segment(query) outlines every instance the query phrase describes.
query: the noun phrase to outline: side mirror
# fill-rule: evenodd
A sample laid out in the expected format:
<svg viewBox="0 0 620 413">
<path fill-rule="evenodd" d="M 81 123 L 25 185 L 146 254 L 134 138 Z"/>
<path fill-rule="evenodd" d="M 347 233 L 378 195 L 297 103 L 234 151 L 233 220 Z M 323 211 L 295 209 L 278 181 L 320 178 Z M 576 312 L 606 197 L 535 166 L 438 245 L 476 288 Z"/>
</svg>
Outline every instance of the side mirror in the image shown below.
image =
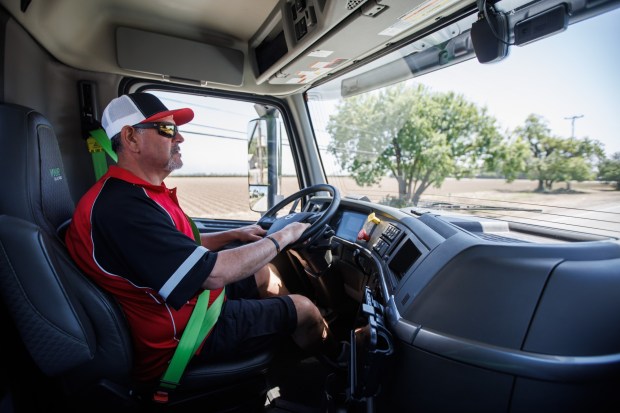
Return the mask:
<svg viewBox="0 0 620 413">
<path fill-rule="evenodd" d="M 249 187 L 250 209 L 257 212 L 264 212 L 268 210 L 267 206 L 268 194 L 268 185 L 252 184 L 250 182 Z"/>
<path fill-rule="evenodd" d="M 275 116 L 268 114 L 248 123 L 248 178 L 249 200 L 251 210 L 263 213 L 277 203 L 281 176 L 281 140 Z"/>
</svg>

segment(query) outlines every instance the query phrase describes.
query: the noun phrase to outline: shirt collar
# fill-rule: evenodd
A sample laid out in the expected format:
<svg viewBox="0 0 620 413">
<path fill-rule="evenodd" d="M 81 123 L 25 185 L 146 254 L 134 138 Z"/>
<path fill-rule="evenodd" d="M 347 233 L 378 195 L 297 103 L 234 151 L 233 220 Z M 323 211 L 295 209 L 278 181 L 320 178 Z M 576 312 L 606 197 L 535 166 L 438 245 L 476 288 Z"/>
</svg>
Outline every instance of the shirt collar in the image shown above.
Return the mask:
<svg viewBox="0 0 620 413">
<path fill-rule="evenodd" d="M 161 192 L 167 192 L 168 189 L 163 181 L 161 185 L 154 185 L 136 176 L 136 175 L 129 171 L 116 165 L 111 165 L 108 170 L 106 174 L 106 178 L 110 177 L 120 179 L 133 184 L 151 190 Z"/>
</svg>

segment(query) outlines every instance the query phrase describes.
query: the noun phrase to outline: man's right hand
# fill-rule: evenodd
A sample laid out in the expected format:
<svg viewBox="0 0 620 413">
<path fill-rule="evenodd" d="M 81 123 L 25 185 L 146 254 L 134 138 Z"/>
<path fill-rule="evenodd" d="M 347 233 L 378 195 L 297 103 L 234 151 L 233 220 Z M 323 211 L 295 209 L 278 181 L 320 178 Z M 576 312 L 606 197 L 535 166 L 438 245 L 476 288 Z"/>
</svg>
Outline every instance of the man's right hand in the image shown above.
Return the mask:
<svg viewBox="0 0 620 413">
<path fill-rule="evenodd" d="M 298 240 L 303 233 L 311 224 L 298 222 L 294 222 L 289 224 L 279 231 L 284 238 L 286 245 L 290 244 Z"/>
<path fill-rule="evenodd" d="M 214 289 L 219 288 L 255 273 L 268 263 L 274 257 L 273 252 L 274 246 L 266 242 L 259 243 L 249 243 L 239 247 L 218 252 L 218 256 L 213 268 L 203 283 L 203 288 L 208 289 Z M 296 241 L 311 224 L 307 223 L 294 222 L 269 235 L 277 242 L 278 249 L 283 248 Z"/>
</svg>

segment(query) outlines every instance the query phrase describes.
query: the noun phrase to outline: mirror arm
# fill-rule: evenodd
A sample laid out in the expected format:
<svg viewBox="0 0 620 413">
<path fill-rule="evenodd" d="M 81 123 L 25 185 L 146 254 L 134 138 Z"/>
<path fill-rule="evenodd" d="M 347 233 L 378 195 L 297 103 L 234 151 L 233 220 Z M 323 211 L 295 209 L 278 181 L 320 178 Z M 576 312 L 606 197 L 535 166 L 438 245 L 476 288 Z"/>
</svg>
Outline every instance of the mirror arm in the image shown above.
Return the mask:
<svg viewBox="0 0 620 413">
<path fill-rule="evenodd" d="M 266 120 L 267 126 L 267 145 L 268 167 L 268 208 L 273 207 L 276 203 L 276 196 L 278 193 L 278 148 L 277 135 L 276 120 L 274 112 L 275 108 L 268 110 L 267 116 L 262 117 Z"/>
</svg>

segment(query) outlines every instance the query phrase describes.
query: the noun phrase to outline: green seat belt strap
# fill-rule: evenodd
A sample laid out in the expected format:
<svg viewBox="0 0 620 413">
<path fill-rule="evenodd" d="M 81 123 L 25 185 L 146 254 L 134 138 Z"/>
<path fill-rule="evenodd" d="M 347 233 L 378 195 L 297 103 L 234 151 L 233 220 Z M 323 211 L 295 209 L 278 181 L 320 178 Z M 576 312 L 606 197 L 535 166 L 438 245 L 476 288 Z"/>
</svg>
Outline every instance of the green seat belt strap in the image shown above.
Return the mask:
<svg viewBox="0 0 620 413">
<path fill-rule="evenodd" d="M 112 149 L 111 142 L 102 128 L 90 131 L 90 135 L 87 140 L 88 149 L 92 157 L 95 176 L 97 180 L 107 172 L 108 166 L 105 154 L 107 153 L 116 163 L 118 158 L 116 154 Z"/>
<path fill-rule="evenodd" d="M 198 298 L 197 302 L 173 356 L 166 371 L 160 380 L 160 389 L 175 389 L 178 385 L 187 365 L 215 324 L 220 314 L 225 295 L 224 289 L 209 308 L 208 305 L 210 294 L 210 290 L 204 290 Z M 191 218 L 186 215 L 191 226 L 196 243 L 201 246 L 200 232 Z M 167 402 L 167 395 L 160 391 L 155 393 L 154 400 L 158 402 Z"/>
<path fill-rule="evenodd" d="M 167 369 L 160 381 L 160 387 L 168 389 L 174 389 L 178 386 L 183 373 L 187 365 L 202 343 L 204 339 L 211 330 L 219 316 L 224 299 L 224 290 L 207 310 L 210 293 L 210 290 L 205 290 L 199 297 L 196 305 L 184 332 Z"/>
<path fill-rule="evenodd" d="M 195 223 L 187 214 L 185 214 L 186 218 L 190 224 L 191 226 L 194 238 L 197 245 L 202 245 L 201 236 L 200 232 Z"/>
</svg>

